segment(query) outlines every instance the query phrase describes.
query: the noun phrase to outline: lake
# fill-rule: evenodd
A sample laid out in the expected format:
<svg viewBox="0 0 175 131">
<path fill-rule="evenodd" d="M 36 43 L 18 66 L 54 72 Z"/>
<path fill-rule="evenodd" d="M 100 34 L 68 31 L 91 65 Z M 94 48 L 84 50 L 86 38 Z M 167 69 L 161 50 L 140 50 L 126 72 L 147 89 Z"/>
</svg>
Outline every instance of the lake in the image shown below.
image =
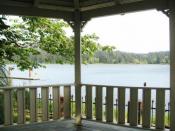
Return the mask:
<svg viewBox="0 0 175 131">
<path fill-rule="evenodd" d="M 94 64 L 90 65 L 82 65 L 82 83 L 99 84 L 113 85 L 126 86 L 143 86 L 143 83 L 146 82 L 147 86 L 154 87 L 169 87 L 169 76 L 170 72 L 169 69 L 169 65 L 144 65 L 124 64 Z M 13 85 L 21 86 L 24 85 L 36 85 L 51 84 L 74 83 L 74 66 L 72 65 L 63 65 L 53 64 L 49 64 L 44 66 L 46 66 L 46 68 L 41 68 L 33 70 L 32 74 L 34 78 L 35 77 L 39 78 L 40 80 L 33 81 L 19 80 L 13 80 Z M 22 72 L 17 69 L 15 65 L 9 65 L 15 67 L 15 68 L 16 69 L 11 72 L 12 76 L 17 77 L 28 77 L 29 73 L 30 72 L 26 71 Z"/>
<path fill-rule="evenodd" d="M 138 64 L 140 65 L 128 64 L 93 64 L 91 65 L 82 65 L 82 83 L 85 84 L 95 84 L 108 85 L 129 86 L 143 86 L 143 83 L 146 82 L 148 87 L 169 87 L 169 80 L 170 74 L 169 65 L 144 65 Z M 45 68 L 34 69 L 32 73 L 33 77 L 39 78 L 40 80 L 29 81 L 27 80 L 13 80 L 13 85 L 15 86 L 32 85 L 57 84 L 70 83 L 74 83 L 74 65 L 63 65 L 53 64 L 44 65 L 47 67 Z M 17 69 L 15 65 L 7 65 L 15 67 L 15 68 L 11 73 L 12 76 L 17 77 L 28 77 L 29 75 L 29 71 L 24 71 L 22 72 Z M 169 101 L 169 91 L 166 91 L 166 108 Z M 138 95 L 138 99 L 141 101 L 142 99 L 142 92 L 140 89 Z M 152 100 L 156 100 L 156 95 L 155 91 L 152 91 Z M 127 90 L 126 93 L 126 103 L 129 99 L 129 90 Z M 115 100 L 117 96 L 117 92 L 115 88 L 114 93 L 114 100 Z M 82 96 L 85 96 L 85 88 L 83 88 L 82 91 Z M 106 91 L 107 90 L 103 89 L 103 96 L 106 96 Z M 95 88 L 93 88 L 93 99 L 95 96 Z M 71 94 L 74 95 L 74 90 L 73 88 Z M 61 89 L 61 95 L 63 95 L 63 89 Z M 41 91 L 39 88 L 38 92 L 40 93 Z M 104 101 L 105 101 L 105 97 L 103 97 Z"/>
</svg>

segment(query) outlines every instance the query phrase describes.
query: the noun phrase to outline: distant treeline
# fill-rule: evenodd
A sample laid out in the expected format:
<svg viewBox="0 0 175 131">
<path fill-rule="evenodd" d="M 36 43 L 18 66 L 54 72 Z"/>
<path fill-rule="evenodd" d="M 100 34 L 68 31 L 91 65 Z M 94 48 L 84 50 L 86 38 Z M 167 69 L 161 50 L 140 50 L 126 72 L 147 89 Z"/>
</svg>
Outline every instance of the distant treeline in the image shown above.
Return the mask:
<svg viewBox="0 0 175 131">
<path fill-rule="evenodd" d="M 94 56 L 95 57 L 89 57 L 85 55 L 83 55 L 83 58 L 82 58 L 85 64 L 90 63 L 88 64 L 98 63 L 115 64 L 169 64 L 169 51 L 155 52 L 144 54 L 130 53 L 118 51 L 107 52 L 105 51 L 97 51 Z M 52 55 L 45 52 L 42 53 L 42 54 L 35 56 L 31 56 L 31 59 L 34 61 L 42 63 L 60 63 L 60 59 L 62 62 L 65 59 L 58 55 Z"/>
<path fill-rule="evenodd" d="M 168 64 L 169 62 L 169 53 L 168 51 L 162 52 L 154 52 L 145 54 L 141 54 L 131 53 L 117 51 L 113 52 L 100 52 L 102 51 L 95 53 L 95 57 L 98 61 L 96 62 L 100 63 L 104 63 L 117 64 Z"/>
</svg>

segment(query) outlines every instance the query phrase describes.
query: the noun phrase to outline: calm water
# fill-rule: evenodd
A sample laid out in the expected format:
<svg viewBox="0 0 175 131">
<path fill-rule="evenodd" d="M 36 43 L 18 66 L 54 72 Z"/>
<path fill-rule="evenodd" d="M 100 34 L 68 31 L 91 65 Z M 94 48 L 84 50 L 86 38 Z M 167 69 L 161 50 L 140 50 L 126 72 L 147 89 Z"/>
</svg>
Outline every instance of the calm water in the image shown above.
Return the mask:
<svg viewBox="0 0 175 131">
<path fill-rule="evenodd" d="M 147 86 L 158 87 L 169 87 L 169 65 L 129 65 L 99 64 L 96 64 L 92 65 L 83 65 L 82 68 L 82 83 L 101 84 L 113 85 L 130 86 L 143 86 L 143 82 L 147 82 Z M 18 86 L 27 85 L 35 85 L 52 84 L 69 83 L 73 83 L 74 81 L 74 66 L 72 65 L 64 65 L 50 64 L 45 66 L 47 67 L 45 68 L 41 68 L 33 70 L 32 74 L 34 78 L 35 77 L 39 78 L 40 80 L 33 81 L 19 80 L 13 80 L 13 85 L 20 85 Z M 12 72 L 11 71 L 12 76 L 19 77 L 28 77 L 28 71 L 26 71 L 22 72 L 15 68 Z M 14 65 L 10 65 L 10 66 L 14 66 L 15 67 Z"/>
<path fill-rule="evenodd" d="M 130 86 L 142 86 L 145 81 L 149 87 L 169 87 L 169 65 L 128 65 L 100 64 L 94 64 L 92 65 L 83 65 L 82 68 L 82 83 L 87 84 L 100 84 L 109 85 Z M 13 86 L 34 85 L 55 84 L 70 83 L 74 83 L 74 66 L 72 65 L 66 65 L 50 64 L 45 66 L 47 67 L 45 68 L 34 69 L 32 73 L 33 77 L 39 78 L 40 80 L 31 81 L 25 80 L 13 80 Z M 7 66 L 12 66 L 16 68 L 11 73 L 12 76 L 17 77 L 29 77 L 29 72 L 27 71 L 22 72 L 18 70 L 15 66 L 16 65 L 9 65 Z M 169 93 L 167 90 L 166 95 L 166 108 L 169 101 Z M 140 89 L 138 95 L 138 100 L 142 100 L 142 92 Z M 156 100 L 156 95 L 155 91 L 152 91 L 152 100 Z M 126 103 L 129 99 L 129 90 L 127 90 L 126 93 Z M 105 102 L 106 91 L 104 87 L 103 89 L 103 98 Z M 114 89 L 114 100 L 116 99 L 117 95 L 117 91 L 118 90 Z M 82 91 L 82 96 L 85 96 L 85 88 L 83 88 Z M 95 88 L 93 88 L 93 98 L 95 98 Z M 72 88 L 71 94 L 74 95 L 74 89 Z M 63 95 L 63 90 L 61 87 L 61 95 Z M 38 93 L 42 92 L 40 91 L 42 90 L 38 89 Z"/>
</svg>

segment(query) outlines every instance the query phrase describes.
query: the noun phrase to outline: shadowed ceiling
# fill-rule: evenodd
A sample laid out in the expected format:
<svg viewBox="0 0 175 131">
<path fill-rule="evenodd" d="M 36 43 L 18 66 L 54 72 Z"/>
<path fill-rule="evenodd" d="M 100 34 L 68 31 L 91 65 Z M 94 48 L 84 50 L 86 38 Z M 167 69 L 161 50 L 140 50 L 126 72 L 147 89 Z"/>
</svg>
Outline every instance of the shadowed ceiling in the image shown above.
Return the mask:
<svg viewBox="0 0 175 131">
<path fill-rule="evenodd" d="M 62 18 L 68 21 L 73 21 L 74 19 L 74 12 L 76 11 L 80 11 L 81 19 L 83 21 L 96 17 L 111 15 L 116 14 L 120 14 L 138 11 L 145 10 L 153 9 L 162 10 L 167 10 L 168 8 L 168 0 L 1 0 L 0 5 L 0 14 L 17 15 L 39 16 L 47 17 Z"/>
</svg>

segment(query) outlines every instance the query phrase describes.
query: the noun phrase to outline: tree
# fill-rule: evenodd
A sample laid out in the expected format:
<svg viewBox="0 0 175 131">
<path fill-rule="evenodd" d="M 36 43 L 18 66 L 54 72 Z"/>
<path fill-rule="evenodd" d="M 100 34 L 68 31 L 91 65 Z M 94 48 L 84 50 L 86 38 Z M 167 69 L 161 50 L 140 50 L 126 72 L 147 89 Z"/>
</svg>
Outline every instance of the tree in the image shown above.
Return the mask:
<svg viewBox="0 0 175 131">
<path fill-rule="evenodd" d="M 21 70 L 37 68 L 37 67 L 41 66 L 40 62 L 44 61 L 45 62 L 54 62 L 62 64 L 65 63 L 74 63 L 74 37 L 68 37 L 63 29 L 69 27 L 68 24 L 61 20 L 57 19 L 52 19 L 37 17 L 18 17 L 18 19 L 12 18 L 10 26 L 6 25 L 6 17 L 1 16 L 0 21 L 0 45 L 1 43 L 0 52 L 0 65 L 4 65 L 8 63 L 15 63 Z M 110 46 L 101 46 L 98 42 L 99 37 L 94 34 L 81 36 L 82 55 L 83 57 L 83 63 L 93 62 L 95 60 L 93 57 L 96 52 L 100 50 L 109 52 L 113 51 L 114 47 Z"/>
<path fill-rule="evenodd" d="M 0 19 L 0 67 L 1 67 L 8 63 L 16 63 L 21 70 L 28 69 L 36 68 L 41 65 L 31 60 L 30 59 L 30 55 L 35 55 L 39 53 L 38 51 L 33 48 L 32 48 L 31 44 L 32 46 L 31 40 L 30 40 L 23 35 L 18 31 L 16 29 L 9 26 L 4 22 L 6 22 L 6 18 L 3 16 L 1 16 Z"/>
<path fill-rule="evenodd" d="M 33 45 L 41 52 L 46 52 L 48 56 L 45 60 L 46 62 L 50 62 L 50 59 L 47 58 L 53 55 L 57 55 L 56 63 L 62 64 L 65 63 L 74 63 L 74 38 L 73 36 L 69 37 L 67 36 L 65 31 L 63 29 L 69 27 L 69 25 L 63 21 L 58 19 L 53 19 L 34 17 L 22 17 L 23 22 L 18 22 L 19 24 L 14 23 L 14 27 L 24 32 L 23 34 L 26 34 L 26 37 L 33 41 Z M 83 63 L 87 63 L 94 55 L 97 50 L 102 47 L 98 44 L 98 38 L 95 34 L 91 34 L 91 35 L 88 34 L 81 37 L 82 54 L 83 58 Z M 106 48 L 106 49 L 110 50 L 107 48 Z"/>
</svg>

